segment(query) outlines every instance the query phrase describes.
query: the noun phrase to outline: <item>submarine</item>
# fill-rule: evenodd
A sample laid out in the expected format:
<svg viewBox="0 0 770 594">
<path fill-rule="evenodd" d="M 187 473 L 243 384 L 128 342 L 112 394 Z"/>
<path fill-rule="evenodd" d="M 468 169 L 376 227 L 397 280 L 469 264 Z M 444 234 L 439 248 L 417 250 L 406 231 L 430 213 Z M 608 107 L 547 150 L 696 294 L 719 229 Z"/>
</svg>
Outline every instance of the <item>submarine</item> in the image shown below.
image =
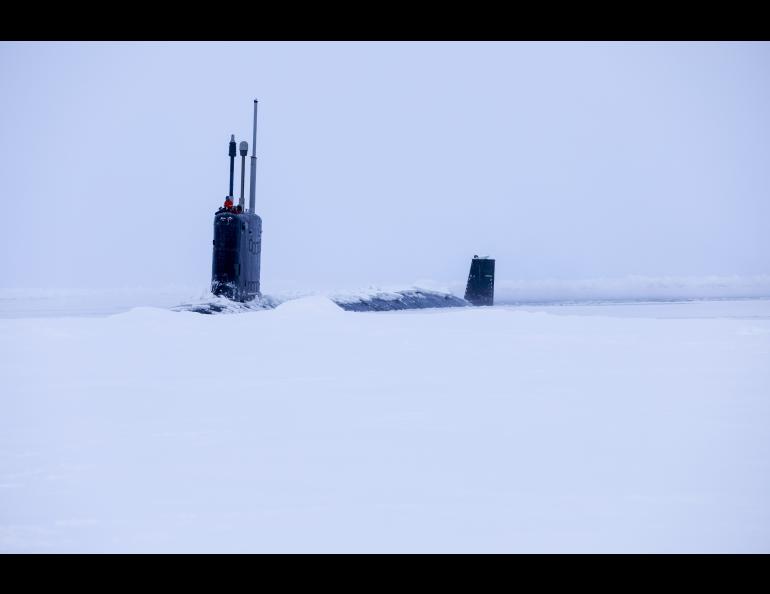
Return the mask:
<svg viewBox="0 0 770 594">
<path fill-rule="evenodd" d="M 211 292 L 218 300 L 211 303 L 181 306 L 180 309 L 202 313 L 223 313 L 276 307 L 280 302 L 262 295 L 260 281 L 262 237 L 262 221 L 255 209 L 255 188 L 257 165 L 256 151 L 258 100 L 254 98 L 248 209 L 246 208 L 244 195 L 245 163 L 249 148 L 248 143 L 242 140 L 238 146 L 232 134 L 228 145 L 229 179 L 228 193 L 223 203 L 214 214 L 211 278 Z M 490 306 L 494 304 L 495 259 L 473 255 L 464 298 L 447 293 L 416 288 L 398 291 L 376 291 L 361 295 L 346 295 L 330 297 L 338 306 L 349 311 L 383 311 L 445 307 Z M 234 181 L 235 159 L 240 154 L 241 159 L 240 195 L 236 204 L 234 198 Z"/>
</svg>

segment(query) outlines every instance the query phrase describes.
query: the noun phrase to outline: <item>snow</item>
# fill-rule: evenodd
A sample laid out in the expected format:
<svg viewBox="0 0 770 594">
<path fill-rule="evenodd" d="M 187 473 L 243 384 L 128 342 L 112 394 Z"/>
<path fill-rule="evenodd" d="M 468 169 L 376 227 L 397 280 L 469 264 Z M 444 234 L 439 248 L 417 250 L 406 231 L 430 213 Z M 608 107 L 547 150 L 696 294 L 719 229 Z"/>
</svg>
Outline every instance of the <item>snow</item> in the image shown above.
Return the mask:
<svg viewBox="0 0 770 594">
<path fill-rule="evenodd" d="M 615 305 L 466 308 L 377 313 L 346 312 L 321 295 L 283 302 L 275 309 L 214 317 L 147 306 L 103 317 L 2 317 L 0 332 L 0 552 L 228 552 L 770 552 L 770 300 Z"/>
</svg>

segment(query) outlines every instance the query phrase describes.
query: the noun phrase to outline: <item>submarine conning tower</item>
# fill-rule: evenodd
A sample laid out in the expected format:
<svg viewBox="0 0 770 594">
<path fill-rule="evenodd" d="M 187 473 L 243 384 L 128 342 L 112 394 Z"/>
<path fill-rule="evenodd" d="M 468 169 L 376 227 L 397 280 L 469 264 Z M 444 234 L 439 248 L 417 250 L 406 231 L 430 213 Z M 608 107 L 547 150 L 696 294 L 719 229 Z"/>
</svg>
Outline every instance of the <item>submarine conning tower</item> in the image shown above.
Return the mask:
<svg viewBox="0 0 770 594">
<path fill-rule="evenodd" d="M 476 306 L 489 306 L 493 305 L 494 299 L 494 289 L 495 259 L 482 256 L 482 258 L 475 254 L 471 262 L 470 270 L 465 293 L 465 300 Z"/>
<path fill-rule="evenodd" d="M 252 151 L 250 162 L 249 208 L 244 210 L 244 193 L 245 159 L 248 153 L 248 142 L 241 142 L 239 148 L 241 159 L 241 174 L 240 195 L 237 206 L 234 206 L 233 194 L 234 180 L 234 162 L 236 155 L 235 135 L 231 135 L 228 153 L 230 161 L 229 192 L 222 207 L 218 209 L 214 216 L 211 292 L 215 295 L 242 302 L 260 297 L 260 270 L 262 221 L 255 211 L 256 156 L 257 102 L 255 98 L 254 105 Z"/>
</svg>

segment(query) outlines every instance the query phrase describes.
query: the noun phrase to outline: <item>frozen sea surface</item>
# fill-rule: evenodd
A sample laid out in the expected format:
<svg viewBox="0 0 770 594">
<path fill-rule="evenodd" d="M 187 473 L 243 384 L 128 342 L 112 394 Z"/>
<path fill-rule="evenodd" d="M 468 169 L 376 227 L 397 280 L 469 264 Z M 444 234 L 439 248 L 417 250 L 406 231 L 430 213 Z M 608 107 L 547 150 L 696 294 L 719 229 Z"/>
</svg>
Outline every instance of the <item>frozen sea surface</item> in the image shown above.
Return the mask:
<svg viewBox="0 0 770 594">
<path fill-rule="evenodd" d="M 377 313 L 344 312 L 323 296 L 289 300 L 273 310 L 214 316 L 144 306 L 113 315 L 64 312 L 45 316 L 5 312 L 0 321 L 0 545 L 2 552 L 138 551 L 374 552 L 770 552 L 770 300 L 532 305 Z"/>
</svg>

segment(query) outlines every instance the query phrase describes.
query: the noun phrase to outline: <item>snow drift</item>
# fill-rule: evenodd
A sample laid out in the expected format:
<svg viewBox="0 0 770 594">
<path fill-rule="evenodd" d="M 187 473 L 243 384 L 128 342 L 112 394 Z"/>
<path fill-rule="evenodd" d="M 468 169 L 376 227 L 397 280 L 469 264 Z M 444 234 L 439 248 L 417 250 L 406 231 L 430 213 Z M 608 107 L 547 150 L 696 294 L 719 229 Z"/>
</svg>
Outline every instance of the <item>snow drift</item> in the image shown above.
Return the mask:
<svg viewBox="0 0 770 594">
<path fill-rule="evenodd" d="M 552 315 L 501 308 L 465 308 L 372 314 L 345 312 L 324 297 L 292 300 L 271 310 L 221 316 L 143 308 L 104 318 L 2 319 L 0 327 L 0 551 L 212 551 L 366 552 L 628 551 L 655 552 L 770 551 L 770 368 L 770 302 L 756 302 L 757 317 L 741 319 L 640 319 Z"/>
</svg>

